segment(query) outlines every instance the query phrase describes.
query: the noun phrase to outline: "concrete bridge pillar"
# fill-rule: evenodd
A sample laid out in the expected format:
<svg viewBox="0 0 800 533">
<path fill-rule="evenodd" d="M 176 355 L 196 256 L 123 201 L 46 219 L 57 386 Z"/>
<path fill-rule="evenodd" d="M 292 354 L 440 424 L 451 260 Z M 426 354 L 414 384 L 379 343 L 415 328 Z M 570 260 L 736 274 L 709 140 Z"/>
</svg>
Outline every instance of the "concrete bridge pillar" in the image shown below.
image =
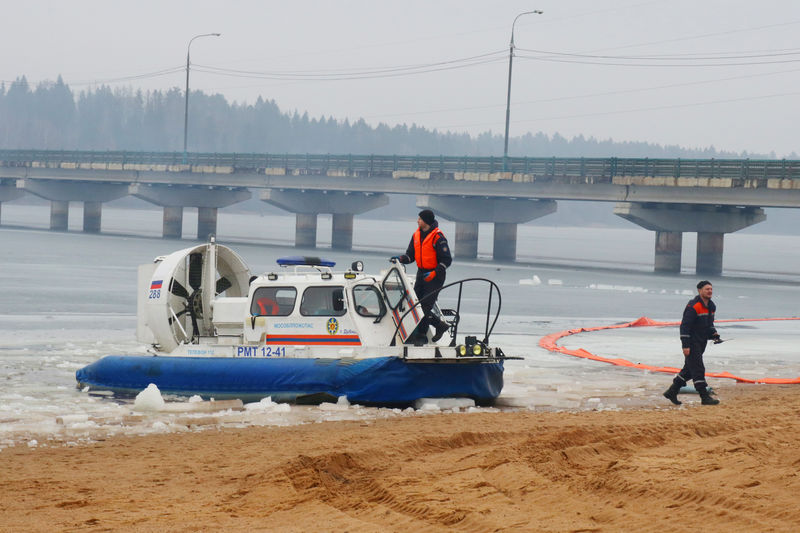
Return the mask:
<svg viewBox="0 0 800 533">
<path fill-rule="evenodd" d="M 101 211 L 101 203 L 126 196 L 128 192 L 128 186 L 123 184 L 86 182 L 59 180 L 33 180 L 23 178 L 16 180 L 16 187 L 40 197 L 51 201 L 51 208 L 50 229 L 58 231 L 66 231 L 68 227 L 68 214 L 69 202 L 74 201 L 83 202 L 84 208 L 84 232 L 93 233 L 100 233 Z"/>
<path fill-rule="evenodd" d="M 137 197 L 164 208 L 163 223 L 163 238 L 182 238 L 183 208 L 195 206 L 198 210 L 197 239 L 204 241 L 208 239 L 208 235 L 212 234 L 216 235 L 217 229 L 217 217 L 218 209 L 244 201 L 251 197 L 250 191 L 244 188 L 220 187 L 203 187 L 164 185 L 151 185 L 136 183 L 129 186 L 129 193 Z"/>
<path fill-rule="evenodd" d="M 93 201 L 85 201 L 83 208 L 83 231 L 89 233 L 100 233 L 101 229 L 102 203 Z"/>
<path fill-rule="evenodd" d="M 312 214 L 296 213 L 295 247 L 304 248 L 315 248 L 316 246 L 318 215 Z"/>
<path fill-rule="evenodd" d="M 710 232 L 698 232 L 697 236 L 696 265 L 696 270 L 697 274 L 706 274 L 717 275 L 722 273 L 722 263 L 724 244 L 724 233 Z"/>
<path fill-rule="evenodd" d="M 163 207 L 163 220 L 162 237 L 166 239 L 178 239 L 182 238 L 183 212 L 183 207 Z"/>
<path fill-rule="evenodd" d="M 479 225 L 477 222 L 456 222 L 456 229 L 455 240 L 453 248 L 455 254 L 462 258 L 477 258 L 478 243 Z"/>
<path fill-rule="evenodd" d="M 69 209 L 69 201 L 61 201 L 51 200 L 50 221 L 50 229 L 54 231 L 67 231 L 68 227 Z"/>
<path fill-rule="evenodd" d="M 333 249 L 344 250 L 351 250 L 353 237 L 353 223 L 354 215 L 351 213 L 334 213 L 332 216 L 332 237 L 331 241 Z"/>
<path fill-rule="evenodd" d="M 555 212 L 558 206 L 554 200 L 538 200 L 480 197 L 422 195 L 417 197 L 416 207 L 432 209 L 437 216 L 456 222 L 456 237 L 454 253 L 457 257 L 470 258 L 477 258 L 478 228 L 480 222 L 494 222 L 493 259 L 500 261 L 515 261 L 516 255 L 517 225 Z"/>
<path fill-rule="evenodd" d="M 207 241 L 210 235 L 216 235 L 217 227 L 217 219 L 218 209 L 214 207 L 198 207 L 197 234 L 197 239 Z"/>
<path fill-rule="evenodd" d="M 514 261 L 516 258 L 517 224 L 511 223 L 501 223 L 495 222 L 494 227 L 493 252 L 493 259 L 501 261 Z"/>
<path fill-rule="evenodd" d="M 661 231 L 656 231 L 655 256 L 655 261 L 654 268 L 655 272 L 674 273 L 679 273 L 681 268 L 682 246 L 682 238 L 683 234 L 681 232 Z"/>
<path fill-rule="evenodd" d="M 388 204 L 388 197 L 384 194 L 360 193 L 337 191 L 317 191 L 286 189 L 265 189 L 260 196 L 261 200 L 296 214 L 295 246 L 316 248 L 317 216 L 323 213 L 333 214 L 331 242 L 334 249 L 345 250 L 352 250 L 354 216 Z"/>
<path fill-rule="evenodd" d="M 0 179 L 0 224 L 2 224 L 2 203 L 16 199 L 23 196 L 25 192 L 17 188 L 16 185 L 15 180 L 7 179 L 9 180 Z"/>
<path fill-rule="evenodd" d="M 638 203 L 623 202 L 616 205 L 614 210 L 615 214 L 640 226 L 656 232 L 655 257 L 655 271 L 676 273 L 680 271 L 680 261 L 682 232 L 698 232 L 697 244 L 696 272 L 704 274 L 718 274 L 722 272 L 724 240 L 724 233 L 731 233 L 765 220 L 766 216 L 761 208 L 751 207 L 721 206 L 709 205 Z"/>
</svg>

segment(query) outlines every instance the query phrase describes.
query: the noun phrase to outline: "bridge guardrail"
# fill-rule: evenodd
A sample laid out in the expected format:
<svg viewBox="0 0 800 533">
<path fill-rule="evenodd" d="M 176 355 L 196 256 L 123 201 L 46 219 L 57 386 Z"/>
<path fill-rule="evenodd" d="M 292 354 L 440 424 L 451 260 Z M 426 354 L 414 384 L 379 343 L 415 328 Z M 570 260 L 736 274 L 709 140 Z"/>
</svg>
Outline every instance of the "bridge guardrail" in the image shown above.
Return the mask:
<svg viewBox="0 0 800 533">
<path fill-rule="evenodd" d="M 642 177 L 759 179 L 800 179 L 800 161 L 790 160 L 626 158 L 582 158 L 508 157 L 507 168 L 509 172 L 527 174 L 542 178 L 592 178 L 595 183 L 609 182 L 615 177 L 637 176 Z M 341 154 L 188 153 L 186 163 L 192 165 L 231 167 L 240 171 L 271 169 L 284 169 L 287 173 L 296 172 L 317 173 L 333 170 L 355 173 L 428 172 L 441 174 L 464 173 L 494 173 L 503 171 L 502 157 L 367 155 Z M 53 150 L 0 150 L 0 166 L 29 166 L 35 162 L 47 165 L 66 163 L 79 164 L 87 163 L 163 165 L 182 165 L 183 152 L 75 151 Z"/>
</svg>

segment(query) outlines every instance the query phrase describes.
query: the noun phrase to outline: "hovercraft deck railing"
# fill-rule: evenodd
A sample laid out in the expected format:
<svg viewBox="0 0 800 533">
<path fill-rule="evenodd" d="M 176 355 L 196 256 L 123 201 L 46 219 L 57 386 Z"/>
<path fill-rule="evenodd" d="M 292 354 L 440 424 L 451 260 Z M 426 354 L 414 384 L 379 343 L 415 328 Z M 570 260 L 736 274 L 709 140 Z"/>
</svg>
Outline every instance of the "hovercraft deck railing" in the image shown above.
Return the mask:
<svg viewBox="0 0 800 533">
<path fill-rule="evenodd" d="M 468 282 L 484 282 L 488 284 L 488 293 L 484 333 L 482 341 L 476 338 L 472 344 L 480 344 L 484 349 L 488 347 L 489 339 L 499 317 L 502 303 L 501 293 L 497 284 L 487 278 L 466 278 L 443 286 L 420 299 L 402 314 L 397 322 L 390 344 L 392 346 L 396 345 L 396 339 L 401 325 L 406 316 L 423 303 L 434 299 L 443 290 L 451 287 L 458 286 L 458 294 L 455 310 L 449 309 L 441 309 L 442 315 L 454 317 L 450 320 L 444 320 L 450 326 L 451 336 L 450 347 L 456 347 L 456 339 L 459 325 L 464 284 Z M 497 308 L 494 312 L 494 318 L 492 321 L 492 308 L 493 298 L 495 291 L 497 295 Z"/>
</svg>

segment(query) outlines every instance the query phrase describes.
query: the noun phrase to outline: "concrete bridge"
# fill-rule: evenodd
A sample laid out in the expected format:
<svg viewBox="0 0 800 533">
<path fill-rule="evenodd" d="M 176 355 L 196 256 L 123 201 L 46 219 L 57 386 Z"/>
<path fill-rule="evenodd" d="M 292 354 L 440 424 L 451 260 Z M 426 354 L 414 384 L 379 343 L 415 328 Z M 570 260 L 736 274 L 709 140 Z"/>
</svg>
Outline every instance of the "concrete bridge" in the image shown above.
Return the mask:
<svg viewBox="0 0 800 533">
<path fill-rule="evenodd" d="M 181 238 L 184 208 L 198 209 L 197 238 L 202 239 L 216 232 L 217 210 L 251 198 L 254 193 L 262 200 L 296 215 L 296 246 L 315 247 L 318 214 L 333 214 L 332 247 L 339 249 L 351 249 L 353 217 L 389 203 L 388 194 L 416 194 L 418 207 L 431 207 L 440 217 L 455 222 L 454 252 L 458 257 L 476 258 L 479 222 L 494 223 L 493 258 L 506 261 L 515 260 L 517 225 L 557 211 L 557 200 L 614 201 L 614 213 L 656 233 L 654 268 L 657 272 L 680 272 L 683 232 L 697 232 L 697 273 L 717 274 L 722 271 L 724 235 L 765 220 L 764 207 L 800 207 L 800 161 L 774 160 L 712 160 L 593 158 L 508 158 L 506 172 L 500 157 L 461 157 L 248 154 L 190 154 L 184 163 L 182 153 L 0 150 L 0 205 L 29 193 L 51 201 L 51 230 L 67 230 L 69 202 L 83 202 L 83 227 L 85 232 L 100 232 L 103 202 L 131 195 L 163 207 L 163 237 Z"/>
</svg>

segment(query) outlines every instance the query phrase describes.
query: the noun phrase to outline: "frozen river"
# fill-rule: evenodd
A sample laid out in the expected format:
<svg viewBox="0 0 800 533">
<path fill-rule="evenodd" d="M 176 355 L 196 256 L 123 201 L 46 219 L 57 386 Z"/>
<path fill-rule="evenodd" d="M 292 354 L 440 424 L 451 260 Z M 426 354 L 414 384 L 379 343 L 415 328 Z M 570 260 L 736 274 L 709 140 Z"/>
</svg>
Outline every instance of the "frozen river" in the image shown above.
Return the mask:
<svg viewBox="0 0 800 533">
<path fill-rule="evenodd" d="M 106 354 L 143 354 L 147 348 L 135 341 L 136 267 L 156 257 L 190 245 L 189 241 L 162 240 L 160 211 L 104 208 L 102 236 L 77 232 L 81 212 L 73 213 L 70 233 L 43 231 L 50 217 L 46 207 L 4 204 L 0 237 L 5 253 L 0 256 L 0 350 L 0 448 L 16 445 L 42 446 L 91 441 L 112 435 L 195 430 L 219 426 L 284 425 L 332 420 L 425 415 L 428 409 L 416 411 L 329 404 L 311 407 L 263 403 L 245 406 L 244 410 L 202 413 L 185 403 L 170 412 L 135 411 L 133 403 L 90 395 L 75 388 L 74 371 Z M 693 257 L 686 257 L 685 274 L 669 276 L 652 274 L 653 233 L 637 229 L 555 228 L 527 225 L 519 226 L 518 264 L 496 264 L 484 259 L 454 262 L 447 281 L 470 277 L 489 277 L 500 285 L 504 305 L 492 341 L 508 354 L 524 358 L 506 364 L 505 386 L 495 409 L 611 409 L 650 405 L 669 406 L 660 394 L 671 381 L 668 375 L 617 367 L 549 352 L 538 346 L 539 337 L 562 330 L 627 322 L 643 316 L 665 321 L 679 321 L 683 306 L 694 294 Z M 713 280 L 718 319 L 800 316 L 800 236 L 726 235 L 725 276 Z M 380 221 L 356 218 L 353 253 L 325 250 L 330 233 L 330 218 L 319 217 L 320 250 L 299 250 L 291 246 L 294 234 L 294 216 L 219 213 L 218 241 L 234 248 L 255 272 L 272 269 L 278 257 L 303 253 L 330 257 L 342 265 L 361 258 L 370 272 L 387 267 L 387 257 L 405 249 L 415 221 Z M 799 321 L 719 323 L 720 334 L 731 341 L 707 350 L 707 371 L 725 371 L 748 378 L 800 376 Z M 562 338 L 562 345 L 657 366 L 678 366 L 682 363 L 677 327 L 612 329 Z M 491 231 L 481 227 L 480 256 L 490 255 Z M 467 315 L 462 328 L 482 329 L 482 318 Z M 187 209 L 184 228 L 194 228 L 194 220 Z M 683 243 L 685 252 L 695 248 L 688 235 Z M 454 235 L 454 226 L 443 221 L 445 234 Z"/>
</svg>

